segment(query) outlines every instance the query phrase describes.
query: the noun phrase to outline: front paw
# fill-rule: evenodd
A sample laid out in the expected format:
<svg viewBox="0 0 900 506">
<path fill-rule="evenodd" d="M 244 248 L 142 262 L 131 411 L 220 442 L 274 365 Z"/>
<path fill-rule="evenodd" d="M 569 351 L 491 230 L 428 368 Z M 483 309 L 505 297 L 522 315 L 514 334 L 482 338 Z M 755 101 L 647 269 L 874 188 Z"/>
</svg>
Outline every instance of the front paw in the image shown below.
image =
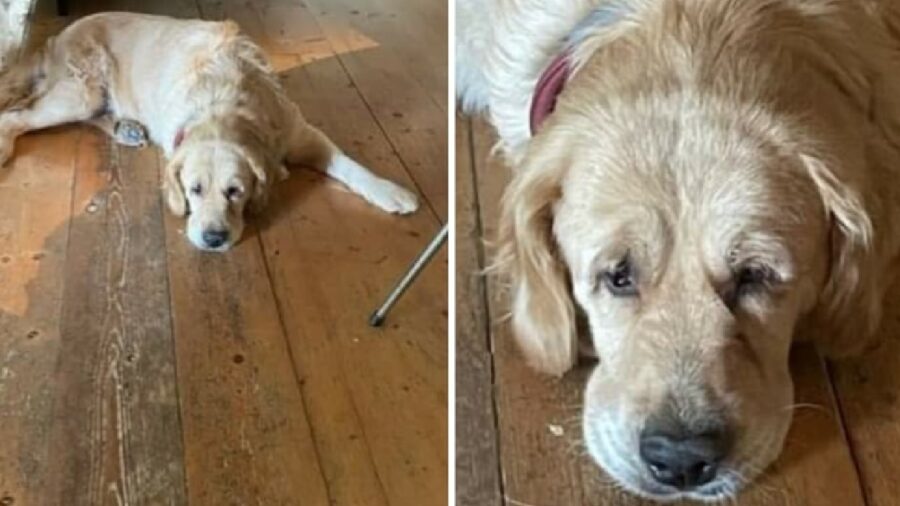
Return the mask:
<svg viewBox="0 0 900 506">
<path fill-rule="evenodd" d="M 388 180 L 379 179 L 365 192 L 364 196 L 368 201 L 387 212 L 397 214 L 408 214 L 418 210 L 418 199 L 416 195 L 410 191 Z"/>
</svg>

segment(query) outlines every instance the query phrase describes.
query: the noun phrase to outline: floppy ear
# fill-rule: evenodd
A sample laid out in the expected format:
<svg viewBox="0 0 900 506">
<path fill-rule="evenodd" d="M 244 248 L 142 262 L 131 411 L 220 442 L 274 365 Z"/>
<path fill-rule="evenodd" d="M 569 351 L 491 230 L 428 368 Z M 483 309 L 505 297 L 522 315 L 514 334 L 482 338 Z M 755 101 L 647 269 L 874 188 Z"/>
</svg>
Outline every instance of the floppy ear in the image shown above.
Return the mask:
<svg viewBox="0 0 900 506">
<path fill-rule="evenodd" d="M 267 202 L 271 184 L 284 180 L 289 176 L 283 160 L 278 160 L 268 154 L 271 150 L 259 133 L 251 128 L 244 122 L 235 120 L 229 123 L 230 130 L 235 137 L 232 146 L 247 162 L 255 180 L 253 190 L 250 196 L 249 206 L 252 213 L 259 212 L 264 208 Z"/>
<path fill-rule="evenodd" d="M 861 350 L 875 331 L 881 318 L 882 300 L 885 287 L 882 277 L 877 276 L 878 269 L 873 254 L 873 224 L 860 193 L 847 182 L 842 180 L 820 159 L 802 154 L 801 159 L 818 191 L 831 224 L 831 257 L 828 276 L 822 295 L 819 309 L 825 313 L 823 320 L 829 324 L 817 332 L 819 343 L 827 354 L 834 356 L 846 355 Z"/>
<path fill-rule="evenodd" d="M 167 204 L 172 213 L 178 216 L 184 216 L 187 211 L 187 203 L 182 185 L 180 179 L 180 173 L 183 166 L 184 155 L 177 153 L 169 162 L 164 170 L 163 189 Z"/>
<path fill-rule="evenodd" d="M 508 274 L 513 284 L 511 313 L 513 329 L 517 340 L 528 362 L 538 370 L 555 375 L 561 375 L 573 367 L 577 360 L 577 335 L 574 308 L 566 278 L 566 269 L 559 257 L 552 232 L 553 206 L 559 197 L 563 169 L 558 160 L 534 160 L 519 170 L 504 194 L 499 232 L 499 249 L 496 263 L 498 268 Z"/>
<path fill-rule="evenodd" d="M 247 161 L 255 178 L 255 182 L 249 205 L 253 211 L 257 212 L 264 208 L 268 200 L 269 178 L 266 168 L 265 161 L 260 157 L 249 154 L 245 154 Z"/>
<path fill-rule="evenodd" d="M 256 154 L 244 149 L 243 154 L 255 178 L 255 182 L 254 187 L 249 204 L 252 212 L 258 212 L 264 208 L 268 200 L 270 185 L 274 182 L 282 181 L 288 177 L 288 173 L 286 168 L 283 163 L 277 162 L 263 155 Z"/>
</svg>

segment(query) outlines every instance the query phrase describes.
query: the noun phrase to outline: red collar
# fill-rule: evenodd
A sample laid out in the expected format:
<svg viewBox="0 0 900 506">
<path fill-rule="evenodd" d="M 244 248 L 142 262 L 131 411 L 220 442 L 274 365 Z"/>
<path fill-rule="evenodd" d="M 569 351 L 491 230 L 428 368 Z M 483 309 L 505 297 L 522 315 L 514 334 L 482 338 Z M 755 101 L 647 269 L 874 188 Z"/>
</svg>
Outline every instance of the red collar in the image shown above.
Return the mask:
<svg viewBox="0 0 900 506">
<path fill-rule="evenodd" d="M 559 96 L 565 87 L 573 72 L 572 63 L 572 52 L 574 48 L 598 30 L 615 24 L 618 20 L 627 15 L 629 9 L 620 2 L 611 2 L 605 2 L 590 11 L 574 28 L 566 38 L 563 48 L 560 52 L 550 63 L 541 76 L 535 88 L 530 109 L 530 125 L 532 136 L 536 133 L 539 127 L 554 110 Z"/>
<path fill-rule="evenodd" d="M 530 127 L 532 135 L 536 133 L 541 124 L 554 111 L 558 97 L 563 90 L 571 74 L 571 56 L 569 50 L 564 50 L 552 60 L 549 66 L 545 69 L 537 83 L 532 99 L 530 111 Z"/>
<path fill-rule="evenodd" d="M 186 132 L 184 128 L 180 128 L 177 132 L 173 144 L 173 149 L 178 149 L 183 142 L 186 136 Z"/>
</svg>

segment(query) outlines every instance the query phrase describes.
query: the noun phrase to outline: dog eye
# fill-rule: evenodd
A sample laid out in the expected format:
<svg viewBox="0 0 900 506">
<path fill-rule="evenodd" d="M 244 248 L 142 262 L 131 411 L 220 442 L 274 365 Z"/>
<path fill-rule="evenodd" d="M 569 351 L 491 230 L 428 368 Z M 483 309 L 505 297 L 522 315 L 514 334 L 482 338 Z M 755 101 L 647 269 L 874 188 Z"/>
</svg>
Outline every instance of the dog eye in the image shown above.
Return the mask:
<svg viewBox="0 0 900 506">
<path fill-rule="evenodd" d="M 630 260 L 626 258 L 619 263 L 612 270 L 606 271 L 602 274 L 602 281 L 613 296 L 620 297 L 627 297 L 636 296 L 638 293 Z"/>
<path fill-rule="evenodd" d="M 190 188 L 190 192 L 195 195 L 200 195 L 202 192 L 202 186 L 198 183 L 193 185 Z"/>
<path fill-rule="evenodd" d="M 770 280 L 771 276 L 769 270 L 763 267 L 755 266 L 743 267 L 737 272 L 735 280 L 736 282 L 737 291 L 739 291 L 756 288 L 764 285 Z"/>
<path fill-rule="evenodd" d="M 236 186 L 231 186 L 227 188 L 225 193 L 227 198 L 232 200 L 239 197 L 243 194 L 243 190 Z"/>
<path fill-rule="evenodd" d="M 733 287 L 725 295 L 724 299 L 729 307 L 735 307 L 741 297 L 752 295 L 768 288 L 777 281 L 777 277 L 772 270 L 764 266 L 745 266 L 734 272 Z"/>
</svg>

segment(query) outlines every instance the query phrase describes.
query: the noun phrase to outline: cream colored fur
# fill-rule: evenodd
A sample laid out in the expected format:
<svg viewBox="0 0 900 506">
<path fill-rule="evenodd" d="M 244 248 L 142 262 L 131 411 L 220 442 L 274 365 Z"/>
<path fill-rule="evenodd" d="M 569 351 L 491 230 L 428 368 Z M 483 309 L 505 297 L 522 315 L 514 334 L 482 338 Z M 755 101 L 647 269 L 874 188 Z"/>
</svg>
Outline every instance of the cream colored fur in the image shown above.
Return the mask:
<svg viewBox="0 0 900 506">
<path fill-rule="evenodd" d="M 240 238 L 245 204 L 261 207 L 272 184 L 287 175 L 285 164 L 303 164 L 325 171 L 373 204 L 390 213 L 409 213 L 417 208 L 417 199 L 411 192 L 373 174 L 343 154 L 327 137 L 304 120 L 297 106 L 287 98 L 261 49 L 241 34 L 234 22 L 211 22 L 126 13 L 103 13 L 80 19 L 47 43 L 46 48 L 22 61 L 0 77 L 0 163 L 5 163 L 12 154 L 15 138 L 28 131 L 70 122 L 91 121 L 109 131 L 112 120 L 123 118 L 141 123 L 169 160 L 164 185 L 170 210 L 179 215 L 189 214 L 187 236 L 199 248 L 225 250 Z M 203 239 L 211 231 L 228 232 L 228 240 L 214 247 Z M 176 147 L 177 132 L 184 131 L 184 142 Z"/>
<path fill-rule="evenodd" d="M 528 361 L 540 370 L 560 376 L 577 361 L 576 307 L 586 315 L 599 361 L 585 392 L 584 427 L 586 444 L 593 458 L 629 491 L 657 499 L 718 500 L 732 496 L 778 455 L 792 416 L 793 389 L 788 368 L 789 345 L 800 336 L 810 336 L 831 356 L 860 351 L 877 335 L 884 295 L 895 274 L 900 208 L 900 4 L 882 0 L 457 0 L 457 89 L 464 109 L 488 114 L 500 137 L 499 148 L 514 172 L 504 197 L 496 265 L 511 280 L 513 330 Z M 736 437 L 712 484 L 683 492 L 655 484 L 638 455 L 638 435 L 648 419 L 666 403 L 678 405 L 684 421 L 723 409 Z M 528 128 L 528 110 L 535 83 L 577 22 L 600 5 L 620 13 L 616 22 L 597 28 L 573 49 L 574 72 L 553 113 L 533 137 Z M 615 296 L 603 279 L 626 259 L 632 267 L 636 296 Z M 739 280 L 748 269 L 765 273 L 765 281 L 749 285 Z"/>
</svg>

